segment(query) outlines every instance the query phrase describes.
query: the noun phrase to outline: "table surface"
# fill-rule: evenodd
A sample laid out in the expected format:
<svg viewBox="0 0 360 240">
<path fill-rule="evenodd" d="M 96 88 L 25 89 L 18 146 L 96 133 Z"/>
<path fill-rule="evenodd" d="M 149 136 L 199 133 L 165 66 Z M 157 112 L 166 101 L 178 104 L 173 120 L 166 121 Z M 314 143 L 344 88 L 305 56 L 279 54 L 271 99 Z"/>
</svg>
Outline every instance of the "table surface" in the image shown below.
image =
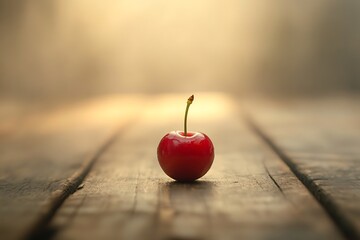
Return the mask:
<svg viewBox="0 0 360 240">
<path fill-rule="evenodd" d="M 1 104 L 0 109 L 0 239 L 347 239 L 360 239 L 360 97 L 338 96 L 310 99 L 273 100 L 265 99 L 244 99 L 220 93 L 198 93 L 190 110 L 188 123 L 190 130 L 203 132 L 210 136 L 215 146 L 215 158 L 213 166 L 204 177 L 193 183 L 181 183 L 173 181 L 163 173 L 157 162 L 156 149 L 159 141 L 168 131 L 181 129 L 186 99 L 183 94 L 153 95 L 120 95 L 106 96 L 52 108 L 30 107 L 19 104 Z"/>
</svg>

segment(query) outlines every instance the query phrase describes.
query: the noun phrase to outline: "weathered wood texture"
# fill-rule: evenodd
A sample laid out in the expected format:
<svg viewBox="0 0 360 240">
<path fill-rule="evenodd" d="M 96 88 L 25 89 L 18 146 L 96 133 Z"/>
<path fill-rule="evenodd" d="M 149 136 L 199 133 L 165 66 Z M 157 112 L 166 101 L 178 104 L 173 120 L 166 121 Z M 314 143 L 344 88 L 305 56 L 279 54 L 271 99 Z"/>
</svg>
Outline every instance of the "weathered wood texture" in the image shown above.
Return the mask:
<svg viewBox="0 0 360 240">
<path fill-rule="evenodd" d="M 353 239 L 360 239 L 360 97 L 339 97 L 327 99 L 306 101 L 305 100 L 272 102 L 261 102 L 250 104 L 248 106 L 259 134 L 270 144 L 323 205 L 348 238 Z"/>
<path fill-rule="evenodd" d="M 182 127 L 182 114 L 183 98 L 168 96 L 153 98 L 147 110 L 139 117 L 139 121 L 126 129 L 99 159 L 85 181 L 83 188 L 72 195 L 66 200 L 52 222 L 52 226 L 55 231 L 54 239 L 343 239 L 337 228 L 319 204 L 277 155 L 246 127 L 236 112 L 234 102 L 223 95 L 204 95 L 197 96 L 190 110 L 189 129 L 205 132 L 213 139 L 216 153 L 214 165 L 208 174 L 199 181 L 191 184 L 177 183 L 166 177 L 156 162 L 156 149 L 160 138 L 168 131 Z"/>
<path fill-rule="evenodd" d="M 142 106 L 141 98 L 111 97 L 90 101 L 41 113 L 23 115 L 22 120 L 18 118 L 19 114 L 13 114 L 14 117 L 2 118 L 0 125 L 4 127 L 0 138 L 0 239 L 18 239 L 31 230 L 32 226 L 42 222 L 40 219 L 50 215 L 51 205 L 55 199 L 60 197 L 58 190 L 62 191 L 69 182 L 67 179 L 80 169 L 86 170 L 82 165 L 86 160 L 87 164 L 117 128 L 128 123 L 129 119 L 133 118 L 137 107 Z M 55 196 L 50 195 L 55 192 Z"/>
</svg>

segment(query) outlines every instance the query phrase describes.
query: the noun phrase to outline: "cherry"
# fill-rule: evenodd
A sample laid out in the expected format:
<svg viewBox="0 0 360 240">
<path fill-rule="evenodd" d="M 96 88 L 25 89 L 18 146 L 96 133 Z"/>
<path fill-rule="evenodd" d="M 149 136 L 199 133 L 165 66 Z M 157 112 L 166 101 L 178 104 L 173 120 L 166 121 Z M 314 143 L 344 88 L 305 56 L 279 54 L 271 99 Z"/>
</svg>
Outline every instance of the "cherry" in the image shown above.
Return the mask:
<svg viewBox="0 0 360 240">
<path fill-rule="evenodd" d="M 165 135 L 160 142 L 157 151 L 157 155 L 159 163 L 164 172 L 170 177 L 178 181 L 183 181 L 187 182 L 196 180 L 206 174 L 212 165 L 214 158 L 214 147 L 209 137 L 203 133 L 197 132 L 187 132 L 187 118 L 189 106 L 190 106 L 194 99 L 194 94 L 188 99 L 185 112 L 184 127 L 184 132 L 180 131 L 173 131 Z"/>
</svg>

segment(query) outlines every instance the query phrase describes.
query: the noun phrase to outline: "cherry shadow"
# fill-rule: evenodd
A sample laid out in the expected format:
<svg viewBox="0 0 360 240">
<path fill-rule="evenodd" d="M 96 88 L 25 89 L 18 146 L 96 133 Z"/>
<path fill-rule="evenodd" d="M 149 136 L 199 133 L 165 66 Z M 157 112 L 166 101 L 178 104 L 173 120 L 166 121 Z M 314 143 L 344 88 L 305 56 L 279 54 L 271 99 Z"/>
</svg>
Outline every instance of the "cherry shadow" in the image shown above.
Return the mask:
<svg viewBox="0 0 360 240">
<path fill-rule="evenodd" d="M 183 182 L 173 181 L 160 183 L 160 190 L 162 197 L 168 200 L 171 205 L 176 205 L 180 203 L 187 204 L 191 204 L 195 202 L 204 202 L 212 196 L 215 185 L 215 183 L 211 181 L 201 180 L 191 182 Z"/>
</svg>

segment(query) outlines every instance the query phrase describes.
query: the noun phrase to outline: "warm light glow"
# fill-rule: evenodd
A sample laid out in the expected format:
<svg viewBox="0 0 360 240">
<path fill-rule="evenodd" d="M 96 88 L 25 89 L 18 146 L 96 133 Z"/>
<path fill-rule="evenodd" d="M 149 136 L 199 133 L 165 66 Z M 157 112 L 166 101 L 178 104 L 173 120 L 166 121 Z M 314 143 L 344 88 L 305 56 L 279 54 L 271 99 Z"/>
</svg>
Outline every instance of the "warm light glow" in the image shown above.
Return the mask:
<svg viewBox="0 0 360 240">
<path fill-rule="evenodd" d="M 191 126 L 191 122 L 211 121 L 217 121 L 228 117 L 233 115 L 235 108 L 233 105 L 233 101 L 230 101 L 228 96 L 224 94 L 218 93 L 206 93 L 203 92 L 199 93 L 195 93 L 195 99 L 190 108 L 188 118 L 188 122 Z M 146 114 L 146 118 L 150 119 L 153 118 L 159 119 L 159 121 L 169 121 L 178 120 L 180 123 L 183 119 L 183 118 L 187 100 L 187 94 L 163 94 L 156 98 L 155 102 L 147 107 Z M 180 128 L 181 125 L 177 127 Z"/>
<path fill-rule="evenodd" d="M 358 75 L 359 71 L 356 55 L 358 51 L 359 17 L 359 4 L 354 1 L 310 1 L 305 3 L 290 1 L 210 1 L 206 0 L 188 1 L 141 0 L 103 1 L 69 1 L 55 0 L 51 1 L 8 1 L 1 3 L 0 8 L 0 94 L 34 99 L 68 97 L 76 98 L 98 94 L 219 91 L 237 93 L 279 91 L 283 93 L 300 92 L 313 92 L 339 88 L 359 89 Z"/>
</svg>

